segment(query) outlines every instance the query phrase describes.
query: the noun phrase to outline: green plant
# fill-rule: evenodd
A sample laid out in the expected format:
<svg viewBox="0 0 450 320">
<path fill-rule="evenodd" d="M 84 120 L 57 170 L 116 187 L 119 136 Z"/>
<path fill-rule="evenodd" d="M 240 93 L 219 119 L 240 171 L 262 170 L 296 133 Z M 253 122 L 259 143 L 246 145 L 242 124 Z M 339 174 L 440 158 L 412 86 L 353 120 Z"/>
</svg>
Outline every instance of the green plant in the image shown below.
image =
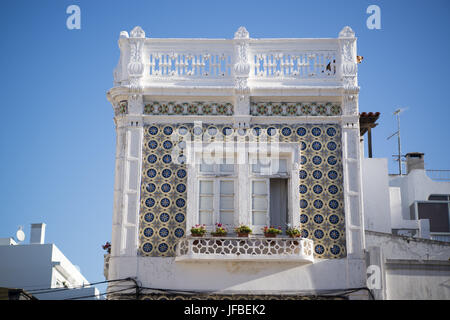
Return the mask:
<svg viewBox="0 0 450 320">
<path fill-rule="evenodd" d="M 206 227 L 203 223 L 203 225 L 196 224 L 198 225 L 193 226 L 190 231 L 191 231 L 191 234 L 195 236 L 203 236 L 206 232 Z"/>
<path fill-rule="evenodd" d="M 234 228 L 236 229 L 234 229 L 236 233 L 245 234 L 251 234 L 252 232 L 252 230 L 249 226 L 245 225 L 241 225 L 237 227 Z"/>
<path fill-rule="evenodd" d="M 227 235 L 227 230 L 222 224 L 218 223 L 216 223 L 216 228 L 214 232 L 211 232 L 211 235 L 216 236 L 223 236 Z"/>
<path fill-rule="evenodd" d="M 263 230 L 264 234 L 275 234 L 273 235 L 281 234 L 282 232 L 281 228 L 280 227 L 278 228 L 271 226 L 270 227 L 266 226 L 265 227 L 261 229 Z"/>
<path fill-rule="evenodd" d="M 293 237 L 299 237 L 301 236 L 301 232 L 300 229 L 296 228 L 289 228 L 291 227 L 287 228 L 286 233 L 288 236 Z"/>
</svg>

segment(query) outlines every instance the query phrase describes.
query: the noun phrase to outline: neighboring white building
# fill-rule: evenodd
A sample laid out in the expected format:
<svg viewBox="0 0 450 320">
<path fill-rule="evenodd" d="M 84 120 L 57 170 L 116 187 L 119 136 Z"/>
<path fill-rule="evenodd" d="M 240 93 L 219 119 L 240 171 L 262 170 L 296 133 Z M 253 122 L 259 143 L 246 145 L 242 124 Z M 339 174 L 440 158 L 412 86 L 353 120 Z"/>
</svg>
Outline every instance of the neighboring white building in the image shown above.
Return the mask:
<svg viewBox="0 0 450 320">
<path fill-rule="evenodd" d="M 133 283 L 111 283 L 108 288 L 110 299 L 158 299 L 164 298 L 261 299 L 312 298 L 323 295 L 365 299 L 369 298 L 367 287 L 379 299 L 412 298 L 449 298 L 445 282 L 449 275 L 448 257 L 450 248 L 447 243 L 399 236 L 401 229 L 416 229 L 418 237 L 431 234 L 425 220 L 408 220 L 407 209 L 416 200 L 427 200 L 427 195 L 406 191 L 402 184 L 417 183 L 414 172 L 405 177 L 390 180 L 385 159 L 364 159 L 361 140 L 357 74 L 358 62 L 355 33 L 346 26 L 335 39 L 252 39 L 244 27 L 239 28 L 233 39 L 166 39 L 148 38 L 139 26 L 130 32 L 122 31 L 119 38 L 120 58 L 114 73 L 114 86 L 106 95 L 113 106 L 117 134 L 112 239 L 112 253 L 106 256 L 105 275 L 110 280 L 132 277 L 140 286 L 140 290 L 127 290 Z M 265 238 L 261 228 L 272 224 L 299 228 L 302 238 L 292 239 L 284 235 L 269 239 Z M 232 228 L 242 224 L 250 226 L 254 233 L 248 238 L 237 237 Z M 190 229 L 197 224 L 205 224 L 209 234 L 201 238 L 190 236 Z M 222 223 L 230 231 L 226 237 L 212 237 L 215 223 Z M 413 277 L 418 268 L 422 275 Z"/>
<path fill-rule="evenodd" d="M 363 178 L 365 233 L 365 242 L 367 255 L 368 277 L 368 285 L 373 289 L 376 299 L 450 299 L 450 226 L 449 222 L 450 212 L 450 181 L 434 181 L 427 174 L 424 163 L 424 153 L 409 153 L 405 155 L 407 173 L 403 175 L 389 175 L 387 159 L 363 158 Z"/>
<path fill-rule="evenodd" d="M 100 298 L 98 288 L 89 286 L 89 283 L 76 266 L 74 266 L 54 244 L 48 244 L 44 243 L 45 237 L 45 223 L 31 224 L 30 244 L 19 244 L 12 238 L 4 238 L 0 239 L 0 287 L 24 289 L 40 300 L 53 300 L 74 299 L 84 297 L 80 300 L 92 300 Z"/>
</svg>

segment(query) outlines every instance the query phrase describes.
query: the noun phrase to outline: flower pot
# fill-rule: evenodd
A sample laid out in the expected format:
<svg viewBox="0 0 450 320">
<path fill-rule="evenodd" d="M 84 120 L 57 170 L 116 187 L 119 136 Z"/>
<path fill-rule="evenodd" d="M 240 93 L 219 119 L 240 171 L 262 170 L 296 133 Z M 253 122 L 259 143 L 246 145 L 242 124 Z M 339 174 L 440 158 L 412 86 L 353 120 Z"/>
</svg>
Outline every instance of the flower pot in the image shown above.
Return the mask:
<svg viewBox="0 0 450 320">
<path fill-rule="evenodd" d="M 265 237 L 269 238 L 273 238 L 277 237 L 277 234 L 273 233 L 265 233 L 265 235 L 264 233 Z"/>
<path fill-rule="evenodd" d="M 218 233 L 220 234 L 215 233 L 211 233 L 212 236 L 217 237 L 223 237 L 227 236 L 227 233 Z"/>
<path fill-rule="evenodd" d="M 238 237 L 248 237 L 249 235 L 249 233 L 238 233 Z"/>
<path fill-rule="evenodd" d="M 191 234 L 191 236 L 196 237 L 203 237 L 203 234 Z"/>
</svg>

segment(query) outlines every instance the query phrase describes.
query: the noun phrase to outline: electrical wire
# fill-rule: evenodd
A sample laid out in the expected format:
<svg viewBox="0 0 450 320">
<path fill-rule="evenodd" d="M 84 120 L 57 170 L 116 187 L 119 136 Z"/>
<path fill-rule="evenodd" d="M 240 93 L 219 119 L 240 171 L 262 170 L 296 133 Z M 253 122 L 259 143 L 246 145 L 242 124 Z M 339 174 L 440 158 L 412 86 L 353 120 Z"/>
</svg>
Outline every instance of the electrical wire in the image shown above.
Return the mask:
<svg viewBox="0 0 450 320">
<path fill-rule="evenodd" d="M 70 288 L 46 288 L 36 289 L 24 290 L 26 291 L 33 294 L 38 294 L 50 292 L 55 292 L 74 289 L 79 289 L 88 287 L 99 284 L 106 283 L 116 282 L 125 281 L 132 281 L 132 278 L 124 278 L 122 279 L 118 279 L 101 281 L 87 284 Z"/>
<path fill-rule="evenodd" d="M 68 298 L 62 300 L 72 300 L 88 298 L 95 297 L 104 296 L 102 295 L 117 293 L 117 292 L 121 292 L 132 289 L 136 289 L 136 286 L 132 286 L 130 287 L 113 291 L 101 293 L 100 294 L 90 295 L 78 297 Z"/>
</svg>

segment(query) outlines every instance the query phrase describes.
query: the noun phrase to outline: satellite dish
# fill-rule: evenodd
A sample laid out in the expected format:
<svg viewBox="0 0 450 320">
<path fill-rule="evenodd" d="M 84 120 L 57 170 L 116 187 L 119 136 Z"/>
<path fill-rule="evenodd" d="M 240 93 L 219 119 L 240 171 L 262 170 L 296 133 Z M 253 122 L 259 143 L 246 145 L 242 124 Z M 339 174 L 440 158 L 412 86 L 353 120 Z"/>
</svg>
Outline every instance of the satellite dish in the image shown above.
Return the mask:
<svg viewBox="0 0 450 320">
<path fill-rule="evenodd" d="M 23 242 L 25 239 L 25 234 L 22 229 L 22 226 L 20 226 L 16 233 L 16 238 L 19 242 Z"/>
</svg>

